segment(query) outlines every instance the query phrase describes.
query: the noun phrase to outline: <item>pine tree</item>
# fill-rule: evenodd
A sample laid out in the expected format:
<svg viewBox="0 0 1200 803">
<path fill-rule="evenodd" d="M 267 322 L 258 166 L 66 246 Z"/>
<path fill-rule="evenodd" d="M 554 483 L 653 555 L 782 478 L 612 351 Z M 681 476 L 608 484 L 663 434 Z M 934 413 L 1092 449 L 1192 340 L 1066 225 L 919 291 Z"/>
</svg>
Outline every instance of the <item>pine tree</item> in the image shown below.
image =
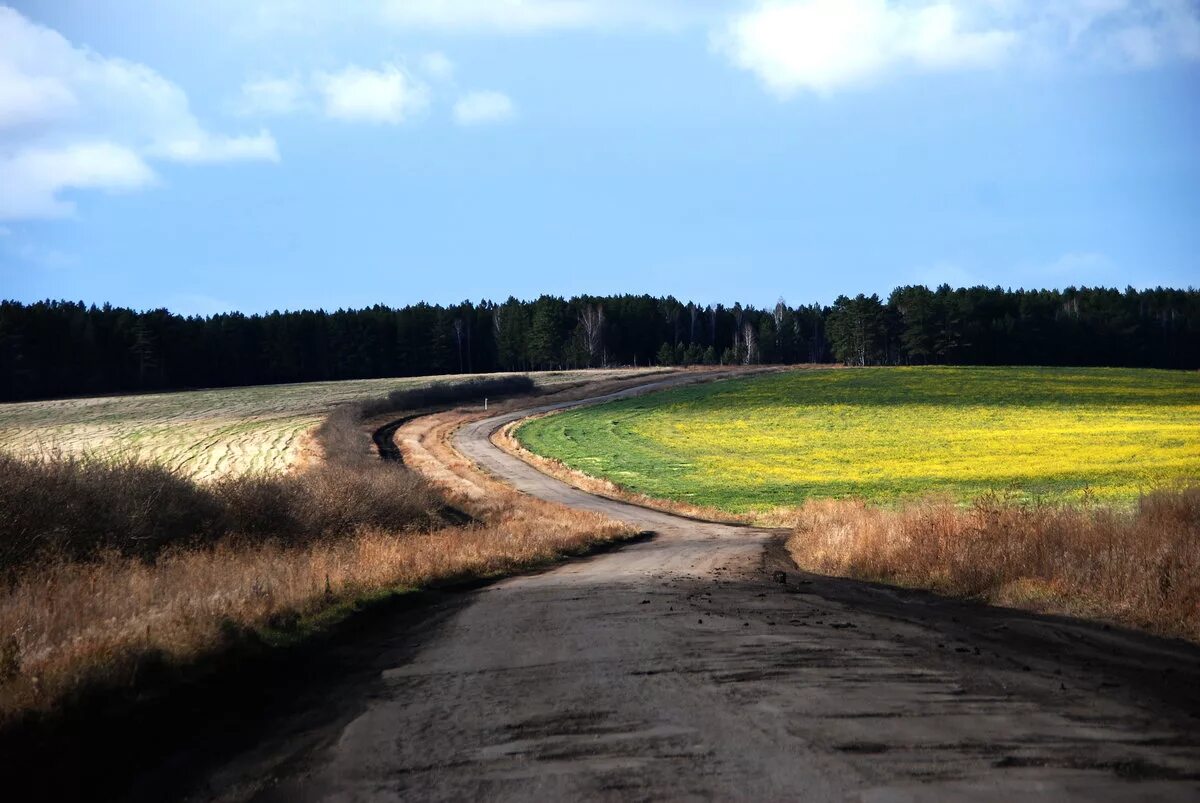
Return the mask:
<svg viewBox="0 0 1200 803">
<path fill-rule="evenodd" d="M 664 342 L 659 349 L 656 358 L 657 364 L 661 366 L 670 366 L 676 364 L 675 355 L 675 350 L 670 343 Z"/>
<path fill-rule="evenodd" d="M 878 361 L 883 337 L 883 307 L 877 295 L 867 296 L 860 294 L 853 299 L 842 296 L 838 297 L 828 317 L 827 331 L 836 359 L 849 365 L 868 365 Z"/>
</svg>

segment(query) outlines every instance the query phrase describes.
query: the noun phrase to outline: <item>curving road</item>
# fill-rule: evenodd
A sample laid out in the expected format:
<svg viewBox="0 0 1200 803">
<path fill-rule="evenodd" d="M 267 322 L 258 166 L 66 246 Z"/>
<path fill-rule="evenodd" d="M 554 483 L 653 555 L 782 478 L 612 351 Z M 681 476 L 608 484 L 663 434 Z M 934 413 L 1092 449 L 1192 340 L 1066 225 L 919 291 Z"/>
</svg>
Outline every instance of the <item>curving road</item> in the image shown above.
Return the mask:
<svg viewBox="0 0 1200 803">
<path fill-rule="evenodd" d="M 1200 794 L 1200 648 L 1095 625 L 937 599 L 931 595 L 799 574 L 785 557 L 779 532 L 699 522 L 592 496 L 540 473 L 488 442 L 494 429 L 535 409 L 473 423 L 459 432 L 457 447 L 498 477 L 535 496 L 602 512 L 655 533 L 623 548 L 466 593 L 402 635 L 412 648 L 388 653 L 383 669 L 358 680 L 350 713 L 315 733 L 301 730 L 279 738 L 270 782 L 245 785 L 248 796 L 277 800 L 490 799 L 1014 800 L 1196 800 Z M 227 789 L 235 773 L 210 779 L 210 790 Z"/>
</svg>

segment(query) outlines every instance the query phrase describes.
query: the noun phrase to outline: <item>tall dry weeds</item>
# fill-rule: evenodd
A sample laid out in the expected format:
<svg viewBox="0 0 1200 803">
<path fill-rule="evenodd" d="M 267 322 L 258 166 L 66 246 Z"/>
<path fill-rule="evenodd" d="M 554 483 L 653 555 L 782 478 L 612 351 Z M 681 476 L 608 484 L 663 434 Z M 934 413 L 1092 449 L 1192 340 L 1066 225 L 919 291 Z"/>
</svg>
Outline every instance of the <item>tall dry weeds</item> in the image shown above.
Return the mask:
<svg viewBox="0 0 1200 803">
<path fill-rule="evenodd" d="M 298 543 L 329 536 L 349 534 L 364 526 L 401 530 L 426 529 L 443 523 L 438 513 L 443 503 L 435 490 L 423 479 L 397 465 L 376 462 L 355 466 L 333 463 L 316 464 L 292 475 L 242 475 L 200 485 L 163 467 L 127 461 L 112 462 L 72 458 L 31 461 L 0 455 L 0 573 L 11 575 L 41 562 L 87 561 L 109 552 L 151 560 L 167 548 L 204 546 L 232 536 L 247 539 L 274 539 Z"/>
<path fill-rule="evenodd" d="M 231 629 L 286 626 L 335 602 L 390 588 L 427 586 L 440 581 L 501 574 L 584 549 L 605 533 L 548 529 L 541 521 L 523 522 L 515 518 L 503 524 L 405 533 L 366 527 L 345 538 L 324 538 L 304 545 L 226 541 L 208 547 L 167 550 L 151 563 L 110 553 L 88 563 L 54 562 L 25 573 L 0 596 L 0 633 L 9 634 L 9 674 L 0 678 L 0 722 L 26 711 L 49 708 L 81 686 L 98 683 L 124 685 L 136 680 L 136 667 L 145 655 L 159 656 L 169 664 L 184 664 L 219 647 Z"/>
<path fill-rule="evenodd" d="M 447 495 L 422 475 L 374 456 L 363 419 L 384 412 L 519 392 L 531 385 L 527 377 L 463 383 L 463 387 L 394 395 L 373 405 L 339 408 L 316 437 L 326 459 L 290 475 L 242 476 L 200 486 L 158 466 L 68 459 L 31 462 L 0 456 L 0 688 L 0 724 L 26 712 L 51 709 L 80 689 L 104 685 L 127 687 L 138 682 L 138 668 L 148 657 L 180 666 L 221 648 L 229 634 L 246 628 L 287 627 L 338 602 L 399 587 L 419 587 L 446 580 L 506 573 L 629 534 L 628 528 L 592 514 L 576 514 L 515 494 L 497 496 L 486 502 L 487 515 L 464 527 L 449 527 L 442 517 Z"/>
<path fill-rule="evenodd" d="M 788 541 L 789 551 L 800 567 L 816 572 L 930 589 L 940 593 L 1030 609 L 1109 619 L 1160 634 L 1200 640 L 1200 486 L 1149 493 L 1132 509 L 1080 505 L 1038 506 L 1018 505 L 990 495 L 965 508 L 946 500 L 931 499 L 890 509 L 845 501 L 811 501 L 794 512 L 795 531 Z"/>
</svg>

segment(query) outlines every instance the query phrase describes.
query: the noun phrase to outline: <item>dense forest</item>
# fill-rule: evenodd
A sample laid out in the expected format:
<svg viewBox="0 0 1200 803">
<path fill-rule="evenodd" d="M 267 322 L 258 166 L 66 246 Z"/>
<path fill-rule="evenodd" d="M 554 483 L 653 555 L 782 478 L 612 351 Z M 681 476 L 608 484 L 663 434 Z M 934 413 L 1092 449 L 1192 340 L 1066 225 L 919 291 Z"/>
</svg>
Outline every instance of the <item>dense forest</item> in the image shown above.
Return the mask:
<svg viewBox="0 0 1200 803">
<path fill-rule="evenodd" d="M 788 306 L 782 299 L 773 307 L 701 305 L 645 295 L 558 297 L 438 306 L 422 303 L 401 308 L 379 306 L 358 310 L 278 312 L 263 315 L 221 314 L 208 317 L 183 317 L 162 309 L 145 311 L 53 301 L 33 303 L 0 302 L 0 401 L 72 395 L 360 378 L 621 365 L 767 363 L 1090 365 L 1200 368 L 1200 290 L 1026 289 L 898 287 L 885 301 L 876 296 L 839 297 L 833 305 Z"/>
</svg>

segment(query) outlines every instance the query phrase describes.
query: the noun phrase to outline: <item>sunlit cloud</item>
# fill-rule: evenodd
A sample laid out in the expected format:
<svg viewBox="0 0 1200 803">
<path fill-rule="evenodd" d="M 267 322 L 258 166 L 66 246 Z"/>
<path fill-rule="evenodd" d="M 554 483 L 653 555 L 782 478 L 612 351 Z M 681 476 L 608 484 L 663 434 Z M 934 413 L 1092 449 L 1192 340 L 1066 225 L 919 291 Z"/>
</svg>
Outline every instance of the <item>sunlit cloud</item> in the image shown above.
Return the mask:
<svg viewBox="0 0 1200 803">
<path fill-rule="evenodd" d="M 908 73 L 973 70 L 1076 63 L 1126 69 L 1150 68 L 1169 61 L 1200 59 L 1200 9 L 1184 0 L 1065 0 L 1061 2 L 946 0 L 938 2 L 897 2 L 893 0 L 767 0 L 733 16 L 711 34 L 712 47 L 736 66 L 754 73 L 770 90 L 785 97 L 803 89 L 823 94 Z"/>
<path fill-rule="evenodd" d="M 376 71 L 351 65 L 332 73 L 321 72 L 314 75 L 314 86 L 321 97 L 324 114 L 332 119 L 398 124 L 423 111 L 429 106 L 430 96 L 428 88 L 396 65 L 386 65 Z"/>
<path fill-rule="evenodd" d="M 11 219 L 67 216 L 74 213 L 74 203 L 60 194 L 69 190 L 129 191 L 154 185 L 155 173 L 147 160 L 205 163 L 253 160 L 279 161 L 279 153 L 272 135 L 264 129 L 250 136 L 218 134 L 205 129 L 192 113 L 185 92 L 147 66 L 76 47 L 56 31 L 30 21 L 12 8 L 0 6 L 0 117 L 0 218 Z"/>
</svg>

